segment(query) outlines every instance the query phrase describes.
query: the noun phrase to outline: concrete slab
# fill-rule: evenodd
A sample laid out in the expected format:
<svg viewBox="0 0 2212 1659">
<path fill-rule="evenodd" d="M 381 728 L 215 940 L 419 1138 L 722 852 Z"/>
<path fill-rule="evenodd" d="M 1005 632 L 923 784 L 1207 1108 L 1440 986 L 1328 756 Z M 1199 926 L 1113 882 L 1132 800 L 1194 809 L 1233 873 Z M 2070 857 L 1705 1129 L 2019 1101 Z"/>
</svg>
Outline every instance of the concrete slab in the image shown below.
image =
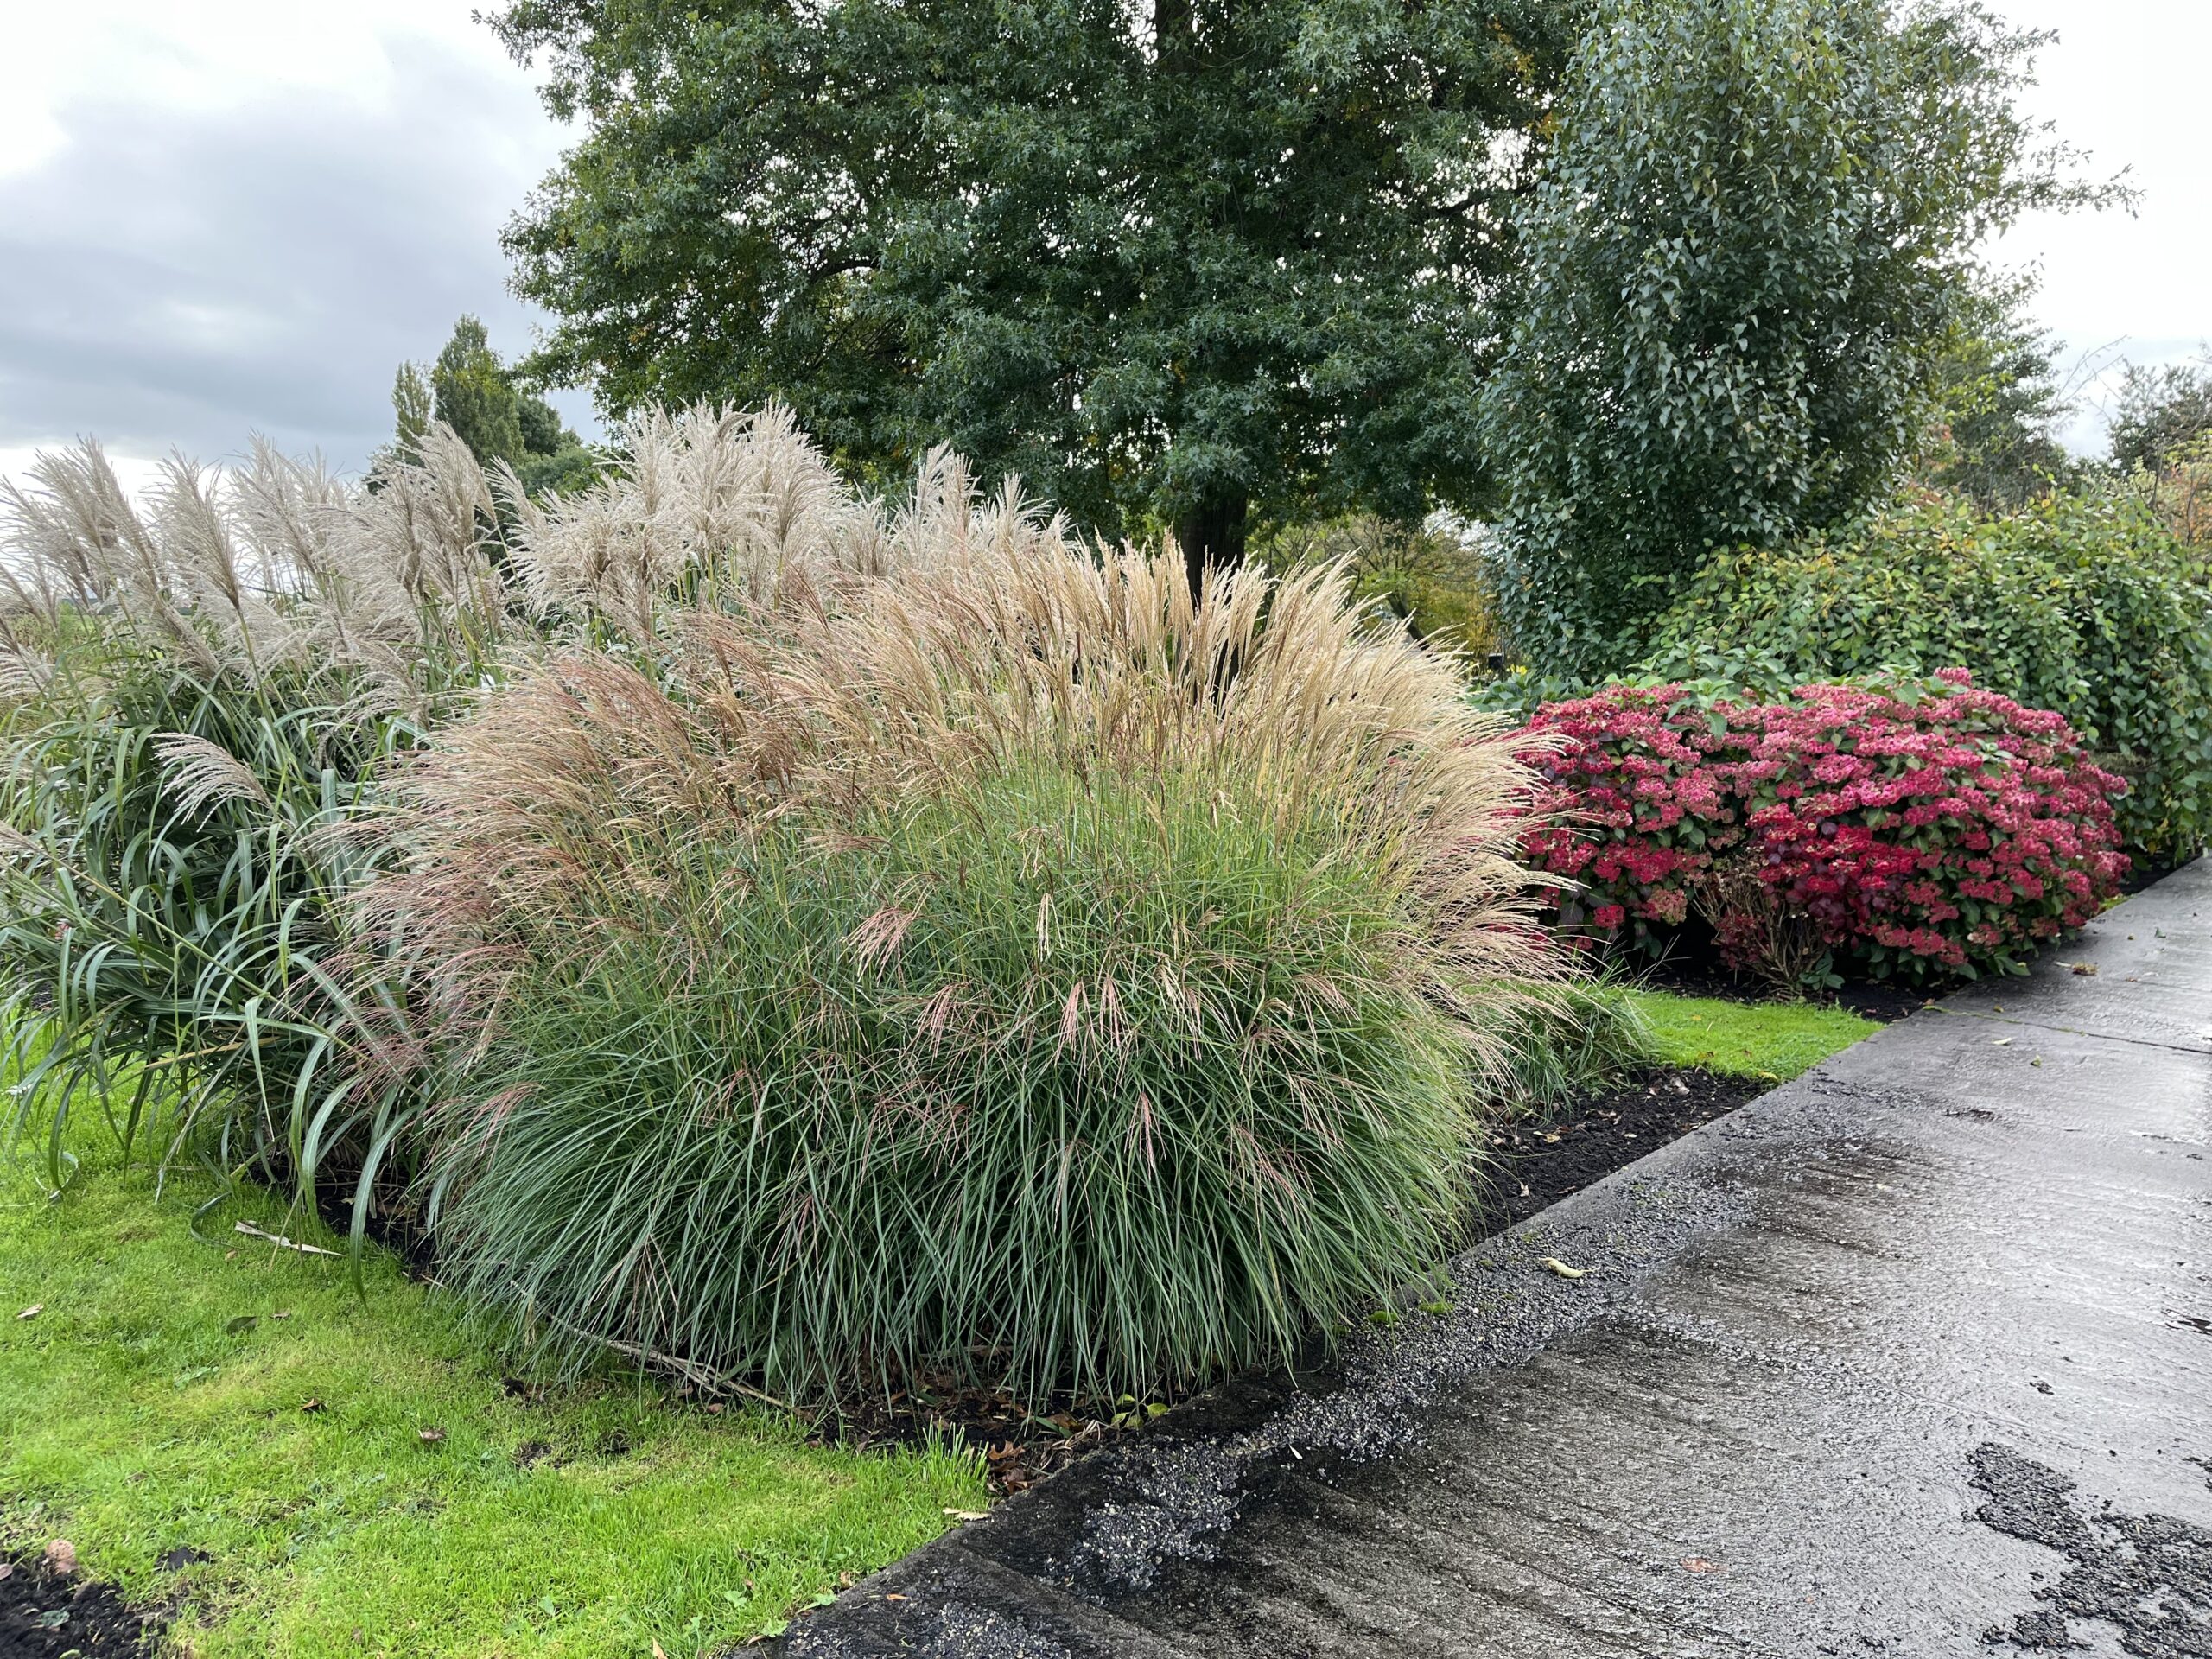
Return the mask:
<svg viewBox="0 0 2212 1659">
<path fill-rule="evenodd" d="M 1328 1370 L 1297 1379 L 1241 1378 L 858 1586 L 785 1639 L 791 1659 L 902 1653 L 1029 1659 L 1484 1656 L 1485 1659 L 2078 1652 L 2178 1659 L 2212 1656 L 2212 868 L 2201 861 L 2107 914 L 2029 978 L 1969 989 L 1460 1257 L 1457 1311 L 1363 1339 Z M 1588 1270 L 1567 1282 L 1539 1268 L 1551 1255 Z"/>
</svg>

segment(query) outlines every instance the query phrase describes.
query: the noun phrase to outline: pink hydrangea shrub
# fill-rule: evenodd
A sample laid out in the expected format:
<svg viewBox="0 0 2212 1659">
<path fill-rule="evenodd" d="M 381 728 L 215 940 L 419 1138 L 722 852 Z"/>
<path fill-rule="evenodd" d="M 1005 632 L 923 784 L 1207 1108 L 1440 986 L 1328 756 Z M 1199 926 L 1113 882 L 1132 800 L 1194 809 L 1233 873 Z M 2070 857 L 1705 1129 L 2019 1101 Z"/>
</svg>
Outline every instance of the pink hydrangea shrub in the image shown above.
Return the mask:
<svg viewBox="0 0 2212 1659">
<path fill-rule="evenodd" d="M 1955 670 L 1927 696 L 1852 685 L 1808 684 L 1781 702 L 1729 702 L 1675 686 L 1616 687 L 1591 698 L 1544 705 L 1531 725 L 1555 745 L 1536 757 L 1549 816 L 1524 837 L 1533 863 L 1580 884 L 1580 935 L 1589 944 L 1657 936 L 1699 912 L 1732 968 L 1772 973 L 1777 938 L 1790 934 L 1819 952 L 1854 957 L 1876 976 L 2017 971 L 2038 944 L 2094 917 L 2126 871 L 2112 805 L 2126 785 L 2093 764 L 2064 719 L 1975 688 Z"/>
</svg>

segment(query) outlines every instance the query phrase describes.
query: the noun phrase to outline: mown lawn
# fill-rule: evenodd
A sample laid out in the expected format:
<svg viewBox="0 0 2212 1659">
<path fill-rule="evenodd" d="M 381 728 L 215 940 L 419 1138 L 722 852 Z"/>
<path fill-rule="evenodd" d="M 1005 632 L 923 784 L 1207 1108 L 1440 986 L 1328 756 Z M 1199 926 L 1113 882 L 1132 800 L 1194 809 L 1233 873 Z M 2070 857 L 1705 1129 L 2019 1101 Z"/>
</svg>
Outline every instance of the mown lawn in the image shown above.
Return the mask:
<svg viewBox="0 0 2212 1659">
<path fill-rule="evenodd" d="M 793 1421 L 764 1411 L 711 1414 L 631 1378 L 537 1396 L 510 1386 L 440 1294 L 407 1280 L 390 1257 L 372 1255 L 359 1296 L 342 1262 L 273 1248 L 232 1233 L 238 1218 L 303 1236 L 273 1200 L 230 1204 L 187 1225 L 213 1187 L 176 1179 L 156 1202 L 149 1179 L 91 1157 L 77 1191 L 49 1204 L 19 1160 L 0 1165 L 0 1540 L 10 1554 L 67 1537 L 89 1572 L 143 1602 L 182 1598 L 175 1646 L 194 1656 L 591 1656 L 708 1653 L 771 1629 L 840 1582 L 896 1558 L 986 1502 L 981 1469 L 966 1457 L 934 1450 L 855 1452 L 808 1446 Z"/>
<path fill-rule="evenodd" d="M 1635 990 L 1628 995 L 1652 1031 L 1660 1064 L 1674 1067 L 1697 1067 L 1725 1074 L 1785 1082 L 1879 1028 L 1877 1024 L 1846 1010 L 1803 1003 L 1745 1003 Z"/>
</svg>

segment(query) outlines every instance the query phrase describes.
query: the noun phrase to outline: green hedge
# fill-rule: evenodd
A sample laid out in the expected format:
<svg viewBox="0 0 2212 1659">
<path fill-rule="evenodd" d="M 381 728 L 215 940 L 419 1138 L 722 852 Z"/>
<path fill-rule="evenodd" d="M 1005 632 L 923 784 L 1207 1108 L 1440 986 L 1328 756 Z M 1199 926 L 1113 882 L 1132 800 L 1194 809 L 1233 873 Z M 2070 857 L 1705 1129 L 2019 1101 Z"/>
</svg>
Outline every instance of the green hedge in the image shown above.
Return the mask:
<svg viewBox="0 0 2212 1659">
<path fill-rule="evenodd" d="M 2188 854 L 2203 843 L 2212 819 L 2212 590 L 2194 569 L 2190 555 L 2139 499 L 2103 493 L 2058 493 L 2014 514 L 1986 518 L 1956 500 L 1926 496 L 1901 504 L 1851 532 L 1813 538 L 1782 550 L 1736 550 L 1711 556 L 1662 622 L 1642 672 L 1662 678 L 1729 677 L 1755 685 L 1963 666 L 1981 687 L 2063 715 L 2132 786 L 2119 818 L 2129 845 L 2158 854 Z"/>
</svg>

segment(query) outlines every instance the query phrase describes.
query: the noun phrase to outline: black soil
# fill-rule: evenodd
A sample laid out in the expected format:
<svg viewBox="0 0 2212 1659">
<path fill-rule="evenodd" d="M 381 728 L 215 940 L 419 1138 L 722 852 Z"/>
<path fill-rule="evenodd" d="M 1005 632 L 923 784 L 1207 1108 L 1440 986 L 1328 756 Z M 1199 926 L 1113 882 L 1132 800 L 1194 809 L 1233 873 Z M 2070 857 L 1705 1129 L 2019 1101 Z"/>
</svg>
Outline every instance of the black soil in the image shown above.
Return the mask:
<svg viewBox="0 0 2212 1659">
<path fill-rule="evenodd" d="M 141 1659 L 150 1651 L 162 1621 L 160 1617 L 132 1611 L 107 1586 L 73 1577 L 65 1578 L 50 1572 L 41 1561 L 0 1562 L 0 1659 L 59 1659 L 73 1655 L 78 1659 Z"/>
<path fill-rule="evenodd" d="M 1515 1224 L 1707 1122 L 1732 1112 L 1773 1085 L 1764 1082 L 1692 1069 L 1646 1071 L 1617 1088 L 1560 1100 L 1532 1117 L 1497 1131 L 1491 1145 L 1497 1164 L 1488 1172 L 1491 1190 L 1484 1195 L 1488 1212 L 1501 1226 Z"/>
<path fill-rule="evenodd" d="M 2120 887 L 2123 896 L 2130 896 L 2145 890 L 2193 860 L 2198 855 L 2194 849 L 2183 853 L 2153 856 L 2137 852 L 2131 855 L 2130 868 L 2121 879 Z"/>
</svg>

